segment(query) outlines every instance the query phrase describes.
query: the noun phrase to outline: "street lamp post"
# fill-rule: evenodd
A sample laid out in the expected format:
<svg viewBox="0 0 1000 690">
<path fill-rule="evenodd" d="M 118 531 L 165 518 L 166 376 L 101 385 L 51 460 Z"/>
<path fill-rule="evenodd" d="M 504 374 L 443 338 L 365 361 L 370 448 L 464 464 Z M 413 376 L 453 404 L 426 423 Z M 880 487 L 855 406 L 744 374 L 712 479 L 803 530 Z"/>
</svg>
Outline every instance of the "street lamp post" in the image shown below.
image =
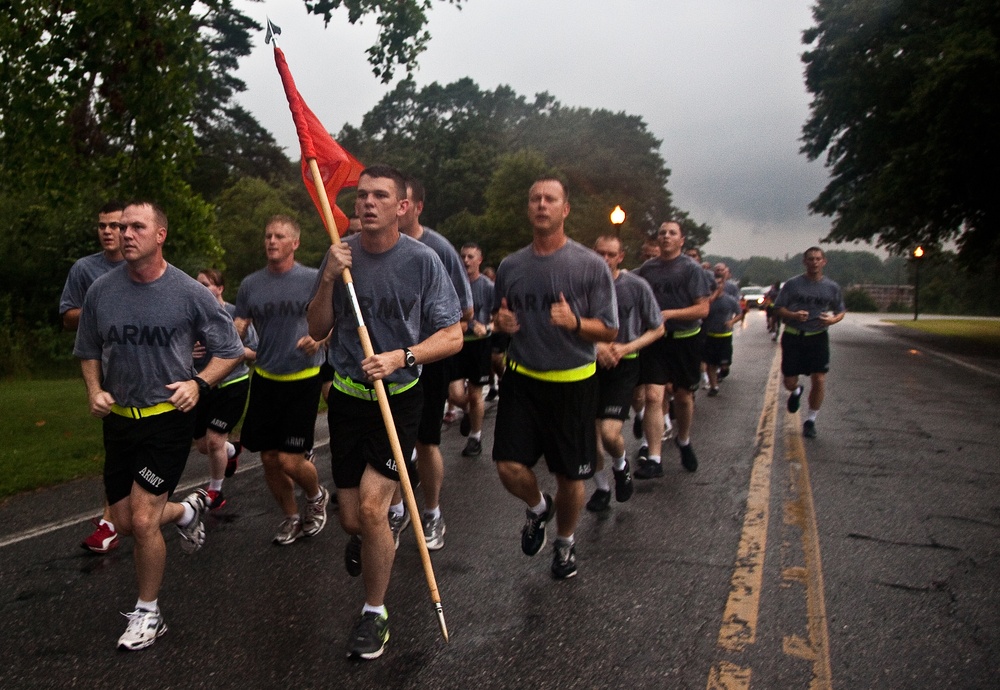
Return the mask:
<svg viewBox="0 0 1000 690">
<path fill-rule="evenodd" d="M 922 246 L 919 246 L 914 249 L 912 253 L 914 261 L 915 270 L 914 279 L 914 314 L 913 319 L 914 321 L 918 320 L 919 308 L 919 269 L 924 252 Z"/>
<path fill-rule="evenodd" d="M 620 228 L 626 217 L 626 214 L 619 204 L 616 206 L 610 215 L 610 220 L 614 227 L 616 236 L 620 236 Z"/>
</svg>

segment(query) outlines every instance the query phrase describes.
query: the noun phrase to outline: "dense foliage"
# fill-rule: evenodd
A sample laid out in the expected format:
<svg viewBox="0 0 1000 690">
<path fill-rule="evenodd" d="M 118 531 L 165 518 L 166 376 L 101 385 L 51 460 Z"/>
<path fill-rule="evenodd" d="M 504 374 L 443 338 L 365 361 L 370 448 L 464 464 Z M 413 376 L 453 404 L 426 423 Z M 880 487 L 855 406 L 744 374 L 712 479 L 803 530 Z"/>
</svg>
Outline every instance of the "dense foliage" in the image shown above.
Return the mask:
<svg viewBox="0 0 1000 690">
<path fill-rule="evenodd" d="M 673 216 L 683 218 L 689 239 L 700 246 L 708 240 L 710 228 L 696 223 L 673 206 L 667 184 L 670 173 L 659 151 L 661 142 L 650 133 L 641 117 L 601 110 L 565 107 L 547 92 L 527 99 L 506 86 L 484 92 L 468 77 L 444 86 L 434 83 L 419 90 L 411 79 L 403 81 L 366 115 L 360 128 L 346 126 L 338 138 L 363 161 L 389 162 L 420 177 L 429 192 L 421 221 L 444 232 L 456 243 L 474 239 L 483 246 L 489 263 L 497 263 L 503 256 L 531 240 L 525 221 L 526 190 L 538 175 L 556 171 L 568 181 L 572 209 L 566 229 L 576 239 L 589 245 L 599 234 L 613 231 L 608 215 L 619 203 L 629 216 L 620 230 L 625 242 L 635 246 L 664 219 Z"/>
<path fill-rule="evenodd" d="M 992 261 L 995 271 L 1000 265 L 1000 194 L 996 194 L 1000 174 L 1000 3 L 989 0 L 818 0 L 813 11 L 816 25 L 804 33 L 806 86 L 813 95 L 810 117 L 803 129 L 804 152 L 814 160 L 825 153 L 832 180 L 811 205 L 811 210 L 834 218 L 830 240 L 872 239 L 903 254 L 914 245 L 939 245 L 956 239 L 965 263 Z"/>
</svg>

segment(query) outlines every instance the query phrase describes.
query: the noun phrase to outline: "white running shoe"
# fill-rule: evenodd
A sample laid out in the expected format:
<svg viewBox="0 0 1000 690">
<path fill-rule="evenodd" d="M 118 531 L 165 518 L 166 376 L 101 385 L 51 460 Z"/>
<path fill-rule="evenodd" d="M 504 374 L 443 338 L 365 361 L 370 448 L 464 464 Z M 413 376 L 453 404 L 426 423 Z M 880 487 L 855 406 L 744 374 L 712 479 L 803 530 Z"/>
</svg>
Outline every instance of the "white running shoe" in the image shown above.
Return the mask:
<svg viewBox="0 0 1000 690">
<path fill-rule="evenodd" d="M 167 631 L 167 627 L 160 613 L 138 609 L 131 612 L 121 614 L 130 619 L 125 631 L 118 641 L 118 649 L 133 651 L 143 649 L 152 645 L 156 639 Z"/>
<path fill-rule="evenodd" d="M 309 499 L 306 503 L 302 523 L 302 534 L 307 537 L 311 537 L 316 535 L 323 530 L 327 521 L 327 508 L 330 498 L 330 494 L 328 490 L 321 485 L 320 487 L 321 493 L 320 497 L 314 501 Z"/>
<path fill-rule="evenodd" d="M 181 537 L 181 547 L 184 552 L 190 554 L 196 552 L 204 545 L 206 534 L 204 524 L 204 516 L 208 509 L 210 502 L 207 492 L 203 489 L 197 489 L 186 497 L 182 502 L 190 505 L 195 512 L 195 516 L 187 527 L 182 527 L 178 524 L 177 529 Z"/>
</svg>

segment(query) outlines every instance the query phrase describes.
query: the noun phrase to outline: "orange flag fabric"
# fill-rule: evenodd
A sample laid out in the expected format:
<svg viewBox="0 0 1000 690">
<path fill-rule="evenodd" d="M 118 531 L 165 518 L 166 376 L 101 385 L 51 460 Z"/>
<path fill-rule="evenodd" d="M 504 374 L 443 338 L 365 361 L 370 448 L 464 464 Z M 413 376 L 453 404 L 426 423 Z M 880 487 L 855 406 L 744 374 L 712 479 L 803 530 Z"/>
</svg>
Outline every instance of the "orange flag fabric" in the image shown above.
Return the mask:
<svg viewBox="0 0 1000 690">
<path fill-rule="evenodd" d="M 360 174 L 365 167 L 336 142 L 303 100 L 296 87 L 281 49 L 274 45 L 275 62 L 280 75 L 296 129 L 301 148 L 303 181 L 322 217 L 322 208 L 309 171 L 308 159 L 316 159 L 320 171 L 324 187 L 331 202 L 332 210 L 339 235 L 343 236 L 348 226 L 348 219 L 335 203 L 337 195 L 341 189 L 357 186 Z"/>
</svg>

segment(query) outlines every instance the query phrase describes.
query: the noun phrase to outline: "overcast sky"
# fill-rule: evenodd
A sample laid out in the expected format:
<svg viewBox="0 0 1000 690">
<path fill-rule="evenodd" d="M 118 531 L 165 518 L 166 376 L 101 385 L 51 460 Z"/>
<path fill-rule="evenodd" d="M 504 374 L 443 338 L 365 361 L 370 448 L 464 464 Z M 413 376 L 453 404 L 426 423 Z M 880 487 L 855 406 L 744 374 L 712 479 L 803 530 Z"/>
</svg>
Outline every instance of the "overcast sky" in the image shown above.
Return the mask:
<svg viewBox="0 0 1000 690">
<path fill-rule="evenodd" d="M 813 23 L 808 0 L 468 0 L 461 10 L 439 1 L 429 16 L 430 43 L 415 74 L 418 86 L 470 77 L 485 91 L 506 83 L 526 98 L 546 90 L 565 106 L 610 109 L 642 117 L 661 144 L 661 154 L 672 172 L 668 184 L 676 205 L 713 228 L 706 252 L 743 258 L 753 255 L 780 257 L 802 251 L 828 233 L 829 219 L 808 214 L 807 204 L 824 188 L 827 176 L 821 161 L 810 163 L 799 153 L 801 128 L 808 115 L 809 96 L 804 89 L 801 32 Z M 302 0 L 273 0 L 244 4 L 244 10 L 263 25 L 266 14 L 284 30 L 278 39 L 303 98 L 334 135 L 346 122 L 355 125 L 390 90 L 373 75 L 364 52 L 377 35 L 373 19 L 352 27 L 341 10 L 325 29 L 321 18 L 306 14 Z M 239 99 L 295 158 L 299 155 L 294 129 L 271 53 L 262 36 L 252 55 L 242 60 L 239 75 L 249 88 Z"/>
</svg>

